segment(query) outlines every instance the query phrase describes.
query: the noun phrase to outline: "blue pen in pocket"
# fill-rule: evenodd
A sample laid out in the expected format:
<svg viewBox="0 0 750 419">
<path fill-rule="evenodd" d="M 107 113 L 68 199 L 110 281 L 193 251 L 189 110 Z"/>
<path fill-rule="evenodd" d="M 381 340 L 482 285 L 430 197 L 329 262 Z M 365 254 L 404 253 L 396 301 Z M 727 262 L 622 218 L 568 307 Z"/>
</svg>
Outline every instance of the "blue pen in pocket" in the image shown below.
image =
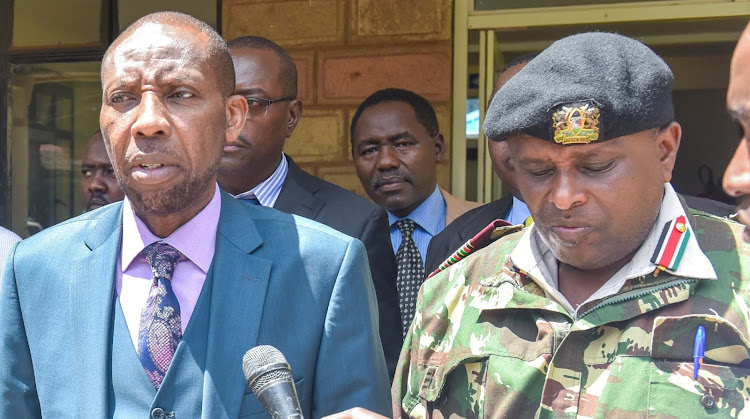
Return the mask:
<svg viewBox="0 0 750 419">
<path fill-rule="evenodd" d="M 694 365 L 694 379 L 697 379 L 698 377 L 700 366 L 703 362 L 705 354 L 705 348 L 706 334 L 704 326 L 699 326 L 696 333 L 695 338 L 694 349 L 693 353 Z"/>
</svg>

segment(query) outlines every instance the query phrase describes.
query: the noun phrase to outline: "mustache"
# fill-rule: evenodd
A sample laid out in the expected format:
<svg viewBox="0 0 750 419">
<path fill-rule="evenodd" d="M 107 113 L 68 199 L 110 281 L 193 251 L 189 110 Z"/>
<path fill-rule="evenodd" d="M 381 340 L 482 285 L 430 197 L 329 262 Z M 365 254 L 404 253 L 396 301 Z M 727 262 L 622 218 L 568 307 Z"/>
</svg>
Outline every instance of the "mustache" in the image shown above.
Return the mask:
<svg viewBox="0 0 750 419">
<path fill-rule="evenodd" d="M 237 138 L 238 141 L 249 147 L 251 147 L 251 144 L 247 138 L 241 135 L 240 134 Z"/>
<path fill-rule="evenodd" d="M 411 175 L 407 172 L 399 169 L 393 169 L 386 171 L 380 171 L 376 172 L 370 181 L 370 185 L 372 189 L 378 188 L 386 184 L 395 179 L 397 179 L 407 183 L 413 183 L 413 179 Z"/>
<path fill-rule="evenodd" d="M 88 201 L 86 207 L 90 207 L 94 205 L 106 205 L 112 202 L 110 202 L 110 201 L 105 198 L 104 194 L 98 191 L 91 192 L 91 196 Z"/>
<path fill-rule="evenodd" d="M 748 213 L 750 209 L 750 195 L 743 195 L 736 198 L 736 202 L 734 212 L 729 218 L 746 225 L 750 225 L 748 223 L 750 220 L 748 220 Z"/>
<path fill-rule="evenodd" d="M 176 159 L 180 156 L 173 149 L 166 147 L 158 141 L 149 141 L 147 142 L 139 143 L 136 148 L 127 150 L 122 158 L 125 161 L 131 161 L 136 156 L 142 156 L 152 154 L 160 154 L 167 155 Z"/>
<path fill-rule="evenodd" d="M 565 210 L 556 209 L 553 205 L 543 206 L 534 217 L 534 221 L 549 227 L 556 226 L 578 227 L 589 226 L 589 218 L 580 208 L 573 208 Z"/>
</svg>

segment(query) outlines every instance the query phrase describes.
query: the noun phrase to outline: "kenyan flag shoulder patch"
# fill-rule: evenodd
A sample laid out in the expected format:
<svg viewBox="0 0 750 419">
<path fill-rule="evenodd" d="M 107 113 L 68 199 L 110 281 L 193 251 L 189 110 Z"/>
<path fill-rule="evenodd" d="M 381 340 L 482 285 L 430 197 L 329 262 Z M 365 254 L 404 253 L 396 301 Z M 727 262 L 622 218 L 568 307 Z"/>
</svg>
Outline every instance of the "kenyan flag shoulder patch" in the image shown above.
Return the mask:
<svg viewBox="0 0 750 419">
<path fill-rule="evenodd" d="M 660 270 L 667 270 L 675 271 L 677 268 L 683 255 L 691 233 L 688 227 L 686 217 L 682 215 L 666 223 L 664 227 L 654 253 L 650 261 L 658 266 Z"/>
</svg>

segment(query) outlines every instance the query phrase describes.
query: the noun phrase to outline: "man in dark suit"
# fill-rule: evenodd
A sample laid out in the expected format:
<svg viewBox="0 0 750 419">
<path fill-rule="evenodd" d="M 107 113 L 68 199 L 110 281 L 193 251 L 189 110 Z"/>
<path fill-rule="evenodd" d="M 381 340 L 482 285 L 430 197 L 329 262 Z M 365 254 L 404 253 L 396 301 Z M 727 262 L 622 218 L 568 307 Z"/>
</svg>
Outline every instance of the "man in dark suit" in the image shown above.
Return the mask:
<svg viewBox="0 0 750 419">
<path fill-rule="evenodd" d="M 381 413 L 389 412 L 388 376 L 378 336 L 375 295 L 362 242 L 313 221 L 237 200 L 219 189 L 215 179 L 224 144 L 235 140 L 243 128 L 249 107 L 243 97 L 234 95 L 234 68 L 226 44 L 210 25 L 177 12 L 161 12 L 139 19 L 116 39 L 103 58 L 101 74 L 103 95 L 99 122 L 117 179 L 126 195 L 125 199 L 47 229 L 15 246 L 9 257 L 0 294 L 0 418 L 234 418 L 264 415 L 264 409 L 248 387 L 241 366 L 244 352 L 257 345 L 273 345 L 283 353 L 290 364 L 304 416 L 315 418 L 364 403 Z"/>
<path fill-rule="evenodd" d="M 297 97 L 297 74 L 295 62 L 280 46 L 263 37 L 245 36 L 228 42 L 237 75 L 235 93 L 245 97 L 249 105 L 248 119 L 239 138 L 226 144 L 218 175 L 219 185 L 237 198 L 249 200 L 266 206 L 314 220 L 362 241 L 367 251 L 373 280 L 378 300 L 381 339 L 390 374 L 394 373 L 402 341 L 399 331 L 400 317 L 395 281 L 396 275 L 395 257 L 391 251 L 386 212 L 378 206 L 351 192 L 304 172 L 283 150 L 284 143 L 292 134 L 302 115 L 302 103 Z"/>
<path fill-rule="evenodd" d="M 398 271 L 396 282 L 399 295 L 403 335 L 405 336 L 413 318 L 416 298 L 424 278 L 424 262 L 429 241 L 460 215 L 480 205 L 454 196 L 439 187 L 437 179 L 437 164 L 444 159 L 446 150 L 445 141 L 440 131 L 435 110 L 427 99 L 416 93 L 405 89 L 389 88 L 374 92 L 361 103 L 353 115 L 350 129 L 353 163 L 360 181 L 372 200 L 387 210 L 392 251 L 396 256 Z"/>
</svg>

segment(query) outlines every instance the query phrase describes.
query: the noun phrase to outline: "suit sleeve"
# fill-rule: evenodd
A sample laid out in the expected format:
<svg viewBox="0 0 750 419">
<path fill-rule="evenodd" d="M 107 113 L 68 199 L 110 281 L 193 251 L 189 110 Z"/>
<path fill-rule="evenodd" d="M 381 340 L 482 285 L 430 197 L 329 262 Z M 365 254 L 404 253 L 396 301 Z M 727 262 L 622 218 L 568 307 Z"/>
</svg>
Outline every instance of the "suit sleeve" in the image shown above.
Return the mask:
<svg viewBox="0 0 750 419">
<path fill-rule="evenodd" d="M 33 368 L 26 332 L 21 309 L 14 263 L 17 244 L 9 254 L 0 291 L 0 394 L 0 418 L 37 418 L 41 417 L 40 405 L 38 400 Z"/>
<path fill-rule="evenodd" d="M 401 321 L 398 294 L 396 286 L 397 269 L 395 256 L 393 252 L 390 239 L 387 215 L 382 208 L 377 208 L 369 218 L 363 232 L 360 237 L 366 249 L 378 304 L 379 318 L 379 331 L 389 376 L 392 380 L 402 345 Z"/>
<path fill-rule="evenodd" d="M 320 417 L 358 406 L 385 415 L 389 414 L 391 407 L 388 376 L 377 327 L 377 310 L 375 294 L 368 268 L 364 247 L 358 239 L 352 239 L 342 261 L 327 310 L 322 340 L 319 350 L 316 368 L 313 398 L 313 417 Z"/>
</svg>

